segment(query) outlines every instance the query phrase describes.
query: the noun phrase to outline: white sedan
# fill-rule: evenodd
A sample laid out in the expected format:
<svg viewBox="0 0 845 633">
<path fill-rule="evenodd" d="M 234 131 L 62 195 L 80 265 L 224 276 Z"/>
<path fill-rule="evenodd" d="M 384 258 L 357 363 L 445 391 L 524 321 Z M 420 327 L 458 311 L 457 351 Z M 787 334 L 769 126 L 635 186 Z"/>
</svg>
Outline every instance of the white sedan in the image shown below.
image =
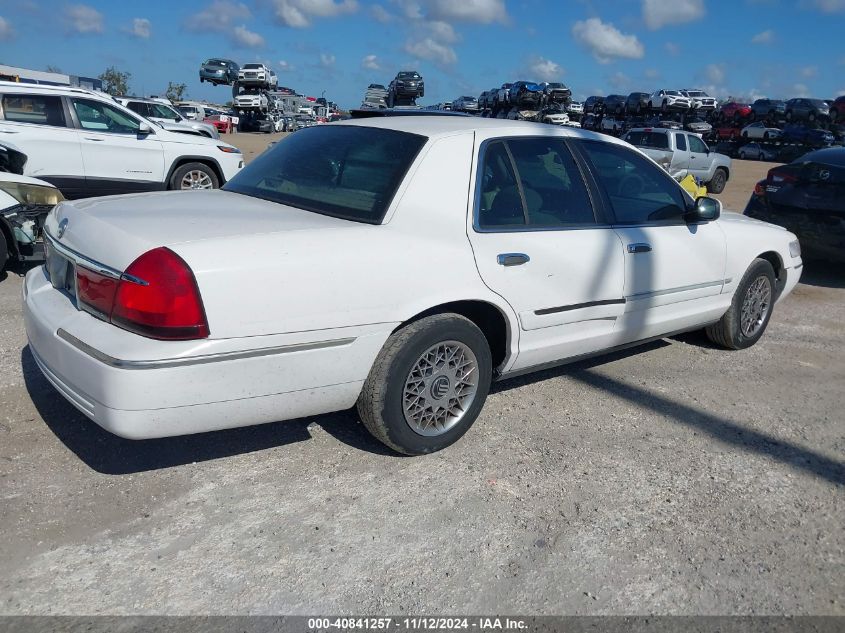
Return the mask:
<svg viewBox="0 0 845 633">
<path fill-rule="evenodd" d="M 49 381 L 78 409 L 108 430 L 128 438 L 171 436 L 301 417 L 357 407 L 365 426 L 381 441 L 403 454 L 423 454 L 448 446 L 464 434 L 479 415 L 492 381 L 679 332 L 704 328 L 712 340 L 729 349 L 747 348 L 761 339 L 775 304 L 797 284 L 803 264 L 796 236 L 781 228 L 721 210 L 720 202 L 710 198 L 691 199 L 663 169 L 630 145 L 601 135 L 567 128 L 489 119 L 418 116 L 355 120 L 302 130 L 261 155 L 220 191 L 170 192 L 60 203 L 47 219 L 48 262 L 27 274 L 24 288 L 25 318 L 31 353 Z"/>
<path fill-rule="evenodd" d="M 767 140 L 780 138 L 782 131 L 777 128 L 768 127 L 762 122 L 755 122 L 743 127 L 741 131 L 742 138 Z"/>
</svg>

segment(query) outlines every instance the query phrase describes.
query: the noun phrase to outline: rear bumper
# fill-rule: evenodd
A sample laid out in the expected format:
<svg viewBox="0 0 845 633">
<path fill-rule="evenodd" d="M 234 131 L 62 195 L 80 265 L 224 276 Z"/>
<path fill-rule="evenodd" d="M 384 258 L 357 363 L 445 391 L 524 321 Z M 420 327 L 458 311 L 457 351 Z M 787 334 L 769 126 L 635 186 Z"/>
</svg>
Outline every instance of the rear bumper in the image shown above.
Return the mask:
<svg viewBox="0 0 845 633">
<path fill-rule="evenodd" d="M 106 430 L 126 438 L 135 439 L 173 436 L 296 418 L 345 409 L 353 406 L 374 359 L 390 332 L 389 325 L 234 339 L 174 342 L 153 341 L 121 330 L 76 309 L 66 296 L 52 288 L 41 267 L 28 272 L 23 288 L 25 325 L 32 355 L 49 382 L 75 407 Z"/>
</svg>

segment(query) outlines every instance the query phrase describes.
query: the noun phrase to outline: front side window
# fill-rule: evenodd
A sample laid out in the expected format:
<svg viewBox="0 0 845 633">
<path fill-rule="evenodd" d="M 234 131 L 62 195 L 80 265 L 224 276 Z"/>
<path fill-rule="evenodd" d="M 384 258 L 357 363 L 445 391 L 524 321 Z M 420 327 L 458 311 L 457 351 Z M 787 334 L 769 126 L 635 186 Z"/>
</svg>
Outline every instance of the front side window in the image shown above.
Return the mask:
<svg viewBox="0 0 845 633">
<path fill-rule="evenodd" d="M 1 98 L 5 120 L 20 123 L 28 123 L 59 127 L 66 127 L 66 122 L 61 97 L 45 95 L 5 95 Z"/>
<path fill-rule="evenodd" d="M 584 141 L 579 143 L 592 165 L 594 173 L 605 192 L 618 224 L 629 225 L 681 220 L 686 208 L 686 200 L 680 188 L 675 181 L 657 166 L 636 152 L 616 144 Z"/>
<path fill-rule="evenodd" d="M 708 149 L 706 145 L 699 137 L 692 135 L 688 136 L 690 151 L 694 153 L 707 153 Z"/>
<path fill-rule="evenodd" d="M 577 164 L 562 140 L 551 138 L 525 138 L 491 142 L 485 150 L 480 175 L 481 179 L 477 221 L 480 228 L 489 229 L 512 227 L 553 228 L 597 224 L 586 187 Z"/>
<path fill-rule="evenodd" d="M 367 127 L 326 125 L 306 128 L 280 143 L 252 162 L 225 185 L 224 189 L 322 214 L 360 222 L 376 224 L 381 222 L 402 180 L 427 139 L 415 134 Z"/>
<path fill-rule="evenodd" d="M 140 126 L 138 121 L 126 113 L 108 104 L 93 100 L 81 99 L 73 99 L 72 104 L 79 121 L 81 127 L 86 130 L 119 134 L 139 134 Z"/>
</svg>

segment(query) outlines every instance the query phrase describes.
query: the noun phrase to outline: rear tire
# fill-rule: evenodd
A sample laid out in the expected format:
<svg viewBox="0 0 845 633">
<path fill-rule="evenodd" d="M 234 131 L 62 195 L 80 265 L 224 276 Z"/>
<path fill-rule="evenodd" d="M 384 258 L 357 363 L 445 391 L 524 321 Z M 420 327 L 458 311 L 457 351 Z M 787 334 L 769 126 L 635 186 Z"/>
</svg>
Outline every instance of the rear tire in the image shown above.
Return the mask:
<svg viewBox="0 0 845 633">
<path fill-rule="evenodd" d="M 489 344 L 481 330 L 471 321 L 460 315 L 448 313 L 425 317 L 402 328 L 388 339 L 375 361 L 358 399 L 357 408 L 364 425 L 375 438 L 397 452 L 407 455 L 422 455 L 440 450 L 456 442 L 470 427 L 479 415 L 489 391 L 492 374 L 492 359 Z M 459 356 L 446 356 L 457 348 Z M 445 392 L 440 401 L 434 400 L 434 396 Z M 463 379 L 459 372 L 468 371 Z M 439 347 L 448 350 L 441 353 Z M 446 403 L 448 410 L 440 405 Z"/>
<path fill-rule="evenodd" d="M 5 234 L 0 230 L 0 273 L 2 273 L 7 262 L 9 257 L 9 249 L 6 240 Z"/>
<path fill-rule="evenodd" d="M 711 181 L 707 184 L 707 188 L 710 193 L 719 194 L 723 192 L 727 181 L 727 172 L 722 168 L 717 168 Z"/>
<path fill-rule="evenodd" d="M 754 260 L 738 285 L 729 309 L 717 323 L 705 328 L 706 335 L 714 343 L 725 348 L 736 350 L 748 348 L 755 344 L 762 336 L 769 322 L 776 294 L 774 270 L 769 262 L 759 258 Z"/>
</svg>

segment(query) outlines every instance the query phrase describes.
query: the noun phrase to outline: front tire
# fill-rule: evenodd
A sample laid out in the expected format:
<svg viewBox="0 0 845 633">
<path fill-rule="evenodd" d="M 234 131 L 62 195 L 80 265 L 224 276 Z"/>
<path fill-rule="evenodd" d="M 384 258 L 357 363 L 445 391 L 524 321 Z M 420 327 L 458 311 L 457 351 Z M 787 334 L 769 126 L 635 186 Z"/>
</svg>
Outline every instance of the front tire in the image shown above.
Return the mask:
<svg viewBox="0 0 845 633">
<path fill-rule="evenodd" d="M 489 344 L 483 333 L 473 322 L 459 315 L 449 313 L 425 317 L 398 330 L 387 341 L 375 361 L 357 402 L 358 411 L 365 426 L 374 437 L 397 452 L 407 455 L 420 455 L 435 452 L 452 444 L 462 437 L 478 417 L 489 391 L 492 374 L 492 359 Z"/>
<path fill-rule="evenodd" d="M 722 168 L 717 168 L 711 181 L 707 184 L 707 188 L 710 193 L 719 194 L 723 192 L 727 181 L 727 172 Z"/>
<path fill-rule="evenodd" d="M 170 189 L 177 190 L 188 190 L 215 189 L 219 188 L 219 181 L 217 176 L 212 168 L 202 163 L 192 162 L 180 166 L 174 171 L 170 181 Z"/>
<path fill-rule="evenodd" d="M 754 260 L 738 285 L 729 309 L 717 323 L 707 327 L 705 331 L 708 338 L 714 343 L 728 349 L 738 350 L 750 347 L 761 338 L 769 322 L 776 294 L 774 270 L 769 262 L 759 258 Z"/>
</svg>

